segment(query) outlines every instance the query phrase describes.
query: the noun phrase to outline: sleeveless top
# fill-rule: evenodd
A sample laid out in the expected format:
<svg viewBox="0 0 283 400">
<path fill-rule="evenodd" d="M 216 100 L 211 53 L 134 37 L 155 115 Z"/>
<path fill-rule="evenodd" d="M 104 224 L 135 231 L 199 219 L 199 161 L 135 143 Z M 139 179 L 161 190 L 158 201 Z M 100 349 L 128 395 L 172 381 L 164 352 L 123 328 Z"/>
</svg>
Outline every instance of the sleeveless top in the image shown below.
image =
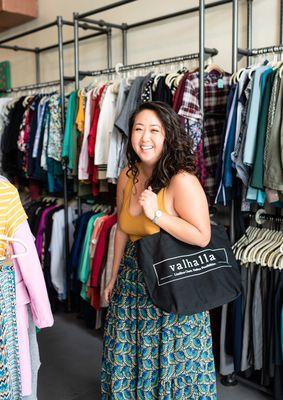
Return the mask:
<svg viewBox="0 0 283 400">
<path fill-rule="evenodd" d="M 151 235 L 160 231 L 160 228 L 142 213 L 136 216 L 131 215 L 129 211 L 130 200 L 132 191 L 134 186 L 132 178 L 128 178 L 124 191 L 122 208 L 120 213 L 119 220 L 119 225 L 122 231 L 129 235 L 130 240 L 134 241 L 138 240 L 144 236 Z M 158 204 L 158 208 L 166 214 L 166 210 L 164 204 L 164 200 L 165 188 L 162 188 L 157 195 Z"/>
</svg>

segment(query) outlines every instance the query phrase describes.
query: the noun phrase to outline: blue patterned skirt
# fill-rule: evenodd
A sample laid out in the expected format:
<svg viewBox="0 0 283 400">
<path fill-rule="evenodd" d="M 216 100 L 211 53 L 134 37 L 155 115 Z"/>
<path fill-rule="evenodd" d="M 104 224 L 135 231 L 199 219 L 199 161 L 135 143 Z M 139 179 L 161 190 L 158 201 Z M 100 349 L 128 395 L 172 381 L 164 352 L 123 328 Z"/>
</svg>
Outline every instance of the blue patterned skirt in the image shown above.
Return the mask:
<svg viewBox="0 0 283 400">
<path fill-rule="evenodd" d="M 19 359 L 18 340 L 16 314 L 16 300 L 15 277 L 14 267 L 11 265 L 5 265 L 1 260 L 0 265 L 0 347 L 0 400 L 18 400 L 22 399 L 21 391 L 20 372 Z"/>
<path fill-rule="evenodd" d="M 209 313 L 203 312 L 188 316 L 184 316 L 166 313 L 155 306 L 149 297 L 145 283 L 142 270 L 138 267 L 135 242 L 128 241 L 125 254 L 122 260 L 109 308 L 105 327 L 103 357 L 101 375 L 102 400 L 147 400 L 151 399 L 174 400 L 197 399 L 213 400 L 217 399 L 216 390 L 216 379 L 212 347 Z"/>
</svg>

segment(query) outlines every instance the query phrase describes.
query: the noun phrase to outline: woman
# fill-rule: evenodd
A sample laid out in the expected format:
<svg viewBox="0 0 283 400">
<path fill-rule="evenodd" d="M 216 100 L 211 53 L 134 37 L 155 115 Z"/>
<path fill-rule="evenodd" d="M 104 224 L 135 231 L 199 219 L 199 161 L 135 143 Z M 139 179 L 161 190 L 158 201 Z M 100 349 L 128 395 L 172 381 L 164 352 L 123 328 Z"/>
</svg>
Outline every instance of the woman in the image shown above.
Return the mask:
<svg viewBox="0 0 283 400">
<path fill-rule="evenodd" d="M 207 245 L 210 239 L 210 222 L 207 201 L 202 188 L 194 173 L 194 166 L 190 142 L 179 122 L 178 115 L 166 104 L 159 102 L 149 102 L 141 105 L 130 119 L 130 137 L 127 151 L 128 167 L 123 170 L 118 180 L 117 193 L 118 226 L 115 239 L 113 268 L 112 277 L 104 293 L 105 299 L 110 302 L 105 329 L 102 371 L 102 399 L 168 399 L 172 400 L 197 399 L 216 399 L 216 384 L 209 316 L 208 311 L 189 316 L 184 316 L 166 313 L 153 305 L 146 288 L 142 271 L 137 262 L 135 241 L 144 236 L 156 233 L 161 228 L 182 241 L 203 247 Z"/>
</svg>

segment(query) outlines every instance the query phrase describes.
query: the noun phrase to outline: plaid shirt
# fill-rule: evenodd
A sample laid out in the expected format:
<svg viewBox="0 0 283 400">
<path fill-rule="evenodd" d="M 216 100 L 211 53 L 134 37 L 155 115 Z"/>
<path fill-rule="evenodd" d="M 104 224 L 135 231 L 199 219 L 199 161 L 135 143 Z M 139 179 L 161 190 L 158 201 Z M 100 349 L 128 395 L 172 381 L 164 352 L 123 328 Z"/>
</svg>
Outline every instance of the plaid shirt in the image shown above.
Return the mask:
<svg viewBox="0 0 283 400">
<path fill-rule="evenodd" d="M 194 140 L 195 146 L 202 140 L 203 148 L 203 152 L 204 164 L 201 160 L 200 154 L 198 154 L 199 163 L 202 165 L 202 171 L 198 171 L 200 176 L 205 176 L 204 183 L 204 187 L 208 200 L 209 204 L 213 204 L 216 192 L 216 186 L 215 171 L 221 155 L 219 152 L 225 119 L 219 119 L 212 117 L 206 118 L 204 122 L 204 132 L 202 132 L 203 116 L 199 104 L 199 73 L 195 72 L 188 75 L 186 80 L 184 93 L 181 107 L 178 113 L 187 120 L 186 126 L 189 134 Z M 205 114 L 210 113 L 217 113 L 225 115 L 227 98 L 229 87 L 230 74 L 226 73 L 222 74 L 216 70 L 214 70 L 209 73 L 205 74 L 204 97 L 204 106 Z"/>
</svg>

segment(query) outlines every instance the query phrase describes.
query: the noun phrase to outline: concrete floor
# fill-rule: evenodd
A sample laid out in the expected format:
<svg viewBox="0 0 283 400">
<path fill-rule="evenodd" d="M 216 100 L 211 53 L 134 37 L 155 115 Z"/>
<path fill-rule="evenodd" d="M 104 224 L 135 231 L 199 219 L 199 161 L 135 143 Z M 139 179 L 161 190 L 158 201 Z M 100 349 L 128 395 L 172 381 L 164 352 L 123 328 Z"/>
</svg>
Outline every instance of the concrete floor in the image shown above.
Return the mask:
<svg viewBox="0 0 283 400">
<path fill-rule="evenodd" d="M 100 363 L 102 352 L 102 335 L 86 328 L 83 321 L 77 319 L 75 314 L 61 314 L 56 315 L 54 327 L 41 331 L 38 336 L 42 363 L 39 375 L 38 390 L 38 400 L 100 400 L 100 384 L 99 380 L 100 370 Z M 272 399 L 258 391 L 240 384 L 234 387 L 225 387 L 219 383 L 218 386 L 218 400 L 268 400 Z"/>
</svg>

